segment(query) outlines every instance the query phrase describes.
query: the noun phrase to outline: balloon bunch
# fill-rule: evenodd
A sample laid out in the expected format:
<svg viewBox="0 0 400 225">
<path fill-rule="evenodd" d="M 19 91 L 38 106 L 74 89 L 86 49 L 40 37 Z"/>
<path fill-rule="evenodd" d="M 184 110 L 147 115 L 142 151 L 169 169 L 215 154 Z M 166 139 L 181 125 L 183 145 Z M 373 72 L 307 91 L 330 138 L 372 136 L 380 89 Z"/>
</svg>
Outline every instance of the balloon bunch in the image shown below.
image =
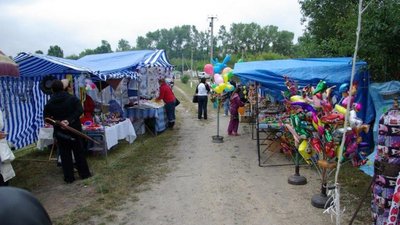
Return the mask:
<svg viewBox="0 0 400 225">
<path fill-rule="evenodd" d="M 368 133 L 369 129 L 369 125 L 363 123 L 363 121 L 359 118 L 358 118 L 356 113 L 360 111 L 363 106 L 359 103 L 354 103 L 354 97 L 356 93 L 358 86 L 356 82 L 351 88 L 346 84 L 342 84 L 339 89 L 340 94 L 341 92 L 342 98 L 335 106 L 335 110 L 345 115 L 347 112 L 347 104 L 350 104 L 349 119 L 349 129 L 346 131 L 346 136 L 343 154 L 341 160 L 350 159 L 354 167 L 355 166 L 360 166 L 365 164 L 367 160 L 367 156 L 369 148 L 369 144 L 362 141 L 361 132 Z M 344 134 L 345 132 L 343 129 L 338 129 L 338 133 Z M 352 98 L 349 97 L 351 91 L 352 93 Z"/>
<path fill-rule="evenodd" d="M 285 76 L 285 84 L 288 90 L 283 93 L 285 98 L 287 111 L 290 112 L 290 123 L 285 125 L 288 130 L 292 135 L 298 151 L 307 163 L 317 165 L 322 172 L 323 170 L 335 168 L 337 159 L 343 160 L 347 159 L 351 159 L 354 166 L 359 166 L 366 162 L 365 154 L 366 144 L 359 135 L 361 131 L 368 132 L 369 127 L 362 122 L 355 114 L 361 109 L 361 105 L 354 102 L 354 97 L 357 90 L 357 84 L 350 88 L 345 84 L 341 85 L 340 90 L 342 97 L 341 101 L 336 105 L 332 93 L 335 86 L 328 87 L 325 81 L 320 81 L 315 88 L 310 85 L 308 85 L 301 89 L 299 89 L 294 81 Z M 344 123 L 344 119 L 347 112 L 346 106 L 349 101 L 352 106 L 350 113 L 349 122 L 351 129 L 345 132 L 340 128 Z M 345 148 L 343 156 L 338 156 L 338 149 L 340 145 L 341 137 L 346 132 L 346 137 Z M 353 98 L 349 98 L 349 91 L 352 91 Z"/>
<path fill-rule="evenodd" d="M 230 60 L 230 55 L 226 55 L 222 63 L 218 62 L 218 59 L 212 60 L 212 64 L 206 64 L 204 67 L 204 72 L 209 75 L 213 77 L 214 82 L 211 86 L 215 93 L 220 94 L 224 91 L 226 92 L 230 92 L 234 90 L 234 86 L 231 84 L 229 82 L 233 76 L 232 69 L 229 67 L 227 67 L 227 64 Z"/>
</svg>

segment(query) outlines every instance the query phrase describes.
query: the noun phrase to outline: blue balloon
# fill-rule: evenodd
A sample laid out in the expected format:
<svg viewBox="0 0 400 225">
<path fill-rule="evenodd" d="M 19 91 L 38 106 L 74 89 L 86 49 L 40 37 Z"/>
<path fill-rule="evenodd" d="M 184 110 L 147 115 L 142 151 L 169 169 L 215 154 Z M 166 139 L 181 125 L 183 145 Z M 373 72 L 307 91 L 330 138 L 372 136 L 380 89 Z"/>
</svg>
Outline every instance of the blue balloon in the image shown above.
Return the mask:
<svg viewBox="0 0 400 225">
<path fill-rule="evenodd" d="M 226 67 L 228 62 L 230 61 L 231 57 L 230 55 L 226 55 L 223 61 L 223 62 L 220 63 L 216 57 L 214 60 L 213 58 L 211 63 L 213 64 L 214 69 L 214 73 L 221 73 L 222 70 Z"/>
<path fill-rule="evenodd" d="M 349 85 L 347 83 L 343 83 L 339 88 L 339 93 L 347 92 L 349 89 Z"/>
</svg>

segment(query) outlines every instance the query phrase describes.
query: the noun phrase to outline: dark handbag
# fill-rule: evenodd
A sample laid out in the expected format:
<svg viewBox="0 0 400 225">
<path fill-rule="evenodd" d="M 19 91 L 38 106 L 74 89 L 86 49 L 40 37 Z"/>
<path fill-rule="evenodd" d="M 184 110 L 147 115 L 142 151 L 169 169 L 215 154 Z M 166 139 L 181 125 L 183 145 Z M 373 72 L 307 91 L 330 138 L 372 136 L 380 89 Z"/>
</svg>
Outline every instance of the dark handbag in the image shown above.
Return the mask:
<svg viewBox="0 0 400 225">
<path fill-rule="evenodd" d="M 175 107 L 179 105 L 180 103 L 180 102 L 176 97 L 175 99 Z"/>
<path fill-rule="evenodd" d="M 192 103 L 193 102 L 194 103 L 198 103 L 198 96 L 197 95 L 193 95 Z"/>
</svg>

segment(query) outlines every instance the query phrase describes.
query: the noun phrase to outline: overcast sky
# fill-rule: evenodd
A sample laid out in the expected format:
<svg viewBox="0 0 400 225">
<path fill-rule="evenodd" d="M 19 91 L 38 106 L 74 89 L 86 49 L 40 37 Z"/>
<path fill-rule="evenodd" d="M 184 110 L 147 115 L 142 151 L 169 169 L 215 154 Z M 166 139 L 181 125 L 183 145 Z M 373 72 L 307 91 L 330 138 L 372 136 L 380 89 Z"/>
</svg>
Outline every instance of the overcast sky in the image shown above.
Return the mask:
<svg viewBox="0 0 400 225">
<path fill-rule="evenodd" d="M 304 27 L 300 22 L 301 15 L 298 0 L 233 0 L 229 1 L 215 0 L 182 1 L 178 0 L 155 0 L 149 1 L 127 0 L 0 0 L 0 49 L 7 55 L 15 56 L 20 52 L 33 52 L 40 50 L 46 54 L 50 46 L 57 45 L 63 49 L 65 55 L 78 54 L 85 49 L 93 49 L 101 45 L 101 40 L 107 40 L 111 45 L 113 52 L 117 47 L 118 40 L 123 39 L 128 40 L 133 47 L 136 43 L 136 38 L 158 29 L 166 29 L 184 25 L 195 25 L 199 31 L 207 31 L 209 27 L 209 16 L 217 16 L 214 25 L 214 34 L 216 34 L 220 26 L 225 25 L 228 29 L 232 23 L 249 23 L 254 22 L 262 26 L 271 25 L 278 26 L 279 30 L 285 30 L 295 33 L 295 43 L 298 37 L 302 35 Z"/>
</svg>

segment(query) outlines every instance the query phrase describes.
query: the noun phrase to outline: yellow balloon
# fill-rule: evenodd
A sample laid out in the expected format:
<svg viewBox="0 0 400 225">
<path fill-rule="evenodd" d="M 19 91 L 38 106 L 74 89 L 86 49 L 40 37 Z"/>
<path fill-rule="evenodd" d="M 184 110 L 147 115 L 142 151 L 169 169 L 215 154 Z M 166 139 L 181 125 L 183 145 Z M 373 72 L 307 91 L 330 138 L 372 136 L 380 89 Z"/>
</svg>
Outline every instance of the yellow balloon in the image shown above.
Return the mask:
<svg viewBox="0 0 400 225">
<path fill-rule="evenodd" d="M 224 74 L 223 75 L 223 79 L 224 83 L 227 83 L 229 79 L 228 74 L 226 73 Z"/>
<path fill-rule="evenodd" d="M 219 87 L 223 90 L 227 87 L 227 83 L 220 83 L 218 87 Z"/>
<path fill-rule="evenodd" d="M 318 130 L 318 124 L 313 121 L 312 120 L 312 124 L 315 130 Z"/>
<path fill-rule="evenodd" d="M 339 160 L 340 156 L 339 158 L 340 149 L 340 145 L 337 145 L 336 149 L 335 150 L 336 156 Z"/>
<path fill-rule="evenodd" d="M 293 102 L 305 102 L 304 98 L 302 96 L 296 95 L 294 95 L 290 97 L 290 101 Z"/>
<path fill-rule="evenodd" d="M 311 164 L 310 160 L 311 154 L 307 152 L 308 144 L 307 140 L 303 140 L 300 144 L 298 148 L 298 151 L 300 154 L 305 160 L 308 164 Z"/>
<path fill-rule="evenodd" d="M 215 88 L 215 92 L 218 94 L 221 94 L 222 93 L 224 89 L 222 88 L 220 87 L 222 86 L 218 86 Z"/>
<path fill-rule="evenodd" d="M 345 115 L 347 110 L 346 109 L 346 108 L 338 104 L 335 105 L 335 110 L 340 113 L 344 115 Z"/>
</svg>

